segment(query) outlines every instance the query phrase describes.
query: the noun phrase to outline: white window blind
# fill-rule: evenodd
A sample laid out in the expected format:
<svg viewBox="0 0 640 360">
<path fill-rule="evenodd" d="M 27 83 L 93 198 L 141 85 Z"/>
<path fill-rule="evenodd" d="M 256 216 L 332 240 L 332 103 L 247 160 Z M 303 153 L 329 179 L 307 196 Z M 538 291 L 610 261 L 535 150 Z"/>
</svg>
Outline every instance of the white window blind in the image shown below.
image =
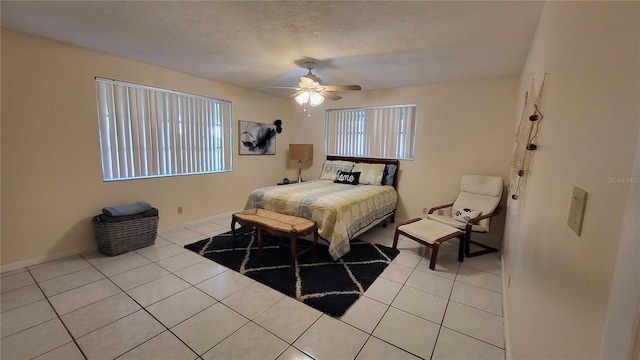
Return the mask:
<svg viewBox="0 0 640 360">
<path fill-rule="evenodd" d="M 96 94 L 103 176 L 104 181 L 230 171 L 232 167 L 231 140 L 231 102 L 110 80 L 96 78 Z"/>
<path fill-rule="evenodd" d="M 337 109 L 327 110 L 325 120 L 325 155 L 355 156 L 364 157 L 404 159 L 410 160 L 414 159 L 415 143 L 416 113 L 417 105 L 397 105 L 393 106 L 372 107 L 348 109 Z"/>
</svg>

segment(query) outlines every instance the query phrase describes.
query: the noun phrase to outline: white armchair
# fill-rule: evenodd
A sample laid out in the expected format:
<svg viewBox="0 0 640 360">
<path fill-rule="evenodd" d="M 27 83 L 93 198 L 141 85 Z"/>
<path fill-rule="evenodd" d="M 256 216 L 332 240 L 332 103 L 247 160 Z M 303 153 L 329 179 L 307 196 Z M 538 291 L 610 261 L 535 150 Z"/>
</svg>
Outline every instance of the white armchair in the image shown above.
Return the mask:
<svg viewBox="0 0 640 360">
<path fill-rule="evenodd" d="M 460 192 L 456 200 L 452 203 L 439 206 L 429 209 L 427 218 L 465 231 L 465 256 L 471 257 L 497 251 L 498 249 L 470 240 L 471 232 L 488 232 L 491 218 L 499 214 L 501 210 L 501 206 L 499 206 L 503 191 L 503 179 L 498 177 L 475 175 L 464 175 L 461 180 L 460 187 Z M 451 207 L 451 215 L 439 215 L 435 213 L 438 210 L 449 208 Z M 484 249 L 472 253 L 470 250 L 470 243 L 480 246 Z"/>
</svg>

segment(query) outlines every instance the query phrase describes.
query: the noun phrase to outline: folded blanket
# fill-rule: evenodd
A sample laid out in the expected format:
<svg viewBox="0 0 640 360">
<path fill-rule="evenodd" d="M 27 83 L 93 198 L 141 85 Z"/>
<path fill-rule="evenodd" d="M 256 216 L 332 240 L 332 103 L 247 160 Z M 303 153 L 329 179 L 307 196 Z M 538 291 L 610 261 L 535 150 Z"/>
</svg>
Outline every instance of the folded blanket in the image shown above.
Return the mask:
<svg viewBox="0 0 640 360">
<path fill-rule="evenodd" d="M 104 214 L 97 215 L 93 218 L 93 222 L 110 223 L 120 222 L 124 221 L 133 220 L 149 217 L 158 216 L 159 213 L 157 208 L 152 208 L 146 211 L 132 215 L 118 216 L 111 216 Z"/>
<path fill-rule="evenodd" d="M 122 216 L 133 215 L 144 212 L 152 208 L 150 204 L 144 201 L 137 201 L 130 204 L 106 207 L 102 209 L 103 214 L 110 216 Z"/>
</svg>

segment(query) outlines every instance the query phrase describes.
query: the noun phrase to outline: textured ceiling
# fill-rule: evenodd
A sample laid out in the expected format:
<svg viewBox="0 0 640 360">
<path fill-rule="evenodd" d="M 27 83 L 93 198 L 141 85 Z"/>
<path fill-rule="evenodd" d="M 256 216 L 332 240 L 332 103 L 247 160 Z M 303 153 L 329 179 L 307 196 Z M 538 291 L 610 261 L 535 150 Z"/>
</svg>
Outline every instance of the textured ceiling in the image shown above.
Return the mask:
<svg viewBox="0 0 640 360">
<path fill-rule="evenodd" d="M 177 1 L 4 1 L 0 2 L 2 27 L 40 36 L 98 51 L 194 75 L 282 96 L 290 95 L 290 91 L 267 89 L 262 86 L 296 86 L 298 76 L 306 74 L 301 64 L 308 59 L 317 61 L 316 75 L 322 78 L 324 84 L 360 84 L 364 90 L 398 87 L 521 73 L 543 5 L 541 1 L 472 1 L 468 2 L 426 1 L 407 2 L 393 1 L 370 2 L 334 1 L 226 1 Z"/>
</svg>

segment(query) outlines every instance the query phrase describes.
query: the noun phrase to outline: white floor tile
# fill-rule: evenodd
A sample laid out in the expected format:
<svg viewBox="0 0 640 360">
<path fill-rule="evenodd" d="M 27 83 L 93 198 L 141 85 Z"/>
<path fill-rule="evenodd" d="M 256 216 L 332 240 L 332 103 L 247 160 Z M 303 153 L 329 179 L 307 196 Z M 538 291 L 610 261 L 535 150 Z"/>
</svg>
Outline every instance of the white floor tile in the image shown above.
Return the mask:
<svg viewBox="0 0 640 360">
<path fill-rule="evenodd" d="M 151 261 L 134 252 L 124 254 L 113 258 L 105 257 L 107 258 L 102 258 L 93 265 L 104 274 L 109 277 L 129 271 L 146 265 L 151 263 Z"/>
<path fill-rule="evenodd" d="M 188 319 L 171 329 L 174 333 L 199 355 L 203 354 L 216 345 L 228 336 L 246 324 L 249 320 L 220 303 L 216 304 Z"/>
<path fill-rule="evenodd" d="M 437 324 L 391 307 L 387 312 L 373 333 L 374 336 L 392 344 L 422 358 L 430 358 L 437 338 L 438 332 L 440 328 Z"/>
<path fill-rule="evenodd" d="M 169 331 L 166 331 L 149 340 L 121 356 L 117 360 L 151 360 L 164 359 L 179 360 L 196 359 L 198 356 L 192 351 L 188 347 Z"/>
<path fill-rule="evenodd" d="M 206 280 L 226 271 L 229 269 L 213 261 L 207 260 L 209 261 L 201 262 L 176 272 L 175 274 L 191 284 L 195 285 Z"/>
<path fill-rule="evenodd" d="M 107 298 L 64 315 L 61 318 L 73 336 L 78 338 L 129 315 L 141 309 L 139 305 L 123 292 Z"/>
<path fill-rule="evenodd" d="M 208 360 L 220 359 L 231 360 L 260 359 L 276 359 L 289 345 L 272 334 L 253 323 L 247 323 L 247 324 L 217 345 L 202 356 L 203 359 Z"/>
<path fill-rule="evenodd" d="M 374 283 L 365 291 L 364 295 L 368 297 L 388 305 L 392 303 L 394 299 L 402 287 L 402 284 L 380 277 L 374 281 Z"/>
<path fill-rule="evenodd" d="M 148 307 L 147 310 L 162 323 L 167 327 L 170 328 L 216 303 L 216 300 L 194 287 L 190 287 L 185 290 L 178 293 L 156 303 Z"/>
<path fill-rule="evenodd" d="M 451 296 L 451 300 L 482 310 L 501 316 L 502 316 L 502 294 L 483 288 L 456 281 L 454 285 L 453 291 Z"/>
<path fill-rule="evenodd" d="M 455 280 L 458 271 L 461 263 L 457 261 L 457 254 L 448 253 L 441 250 L 439 253 L 436 264 L 435 270 L 431 270 L 429 267 L 430 263 L 430 254 L 422 258 L 418 265 L 417 264 L 416 269 L 424 272 L 430 272 L 431 274 L 441 276 L 453 280 Z"/>
<path fill-rule="evenodd" d="M 168 245 L 156 248 L 146 248 L 138 250 L 137 249 L 137 253 L 150 260 L 155 262 L 189 251 L 180 246 L 171 243 Z"/>
<path fill-rule="evenodd" d="M 255 318 L 253 321 L 274 334 L 288 342 L 292 343 L 318 319 L 323 313 L 292 298 L 285 296 L 274 305 Z"/>
<path fill-rule="evenodd" d="M 193 242 L 203 239 L 203 235 L 197 232 L 186 229 L 176 231 L 169 233 L 160 235 L 161 237 L 171 242 L 175 243 L 179 243 L 183 242 L 187 240 L 193 240 Z"/>
<path fill-rule="evenodd" d="M 113 359 L 121 355 L 157 335 L 164 331 L 164 327 L 146 312 L 141 310 L 84 336 L 76 341 L 89 360 L 94 359 Z"/>
<path fill-rule="evenodd" d="M 275 360 L 315 360 L 310 357 L 299 350 L 292 346 L 290 346 Z"/>
<path fill-rule="evenodd" d="M 46 298 L 37 285 L 34 284 L 27 286 L 4 293 L 0 295 L 0 308 L 3 313 L 10 310 L 35 302 Z"/>
<path fill-rule="evenodd" d="M 175 272 L 204 261 L 210 261 L 206 258 L 190 251 L 186 251 L 177 255 L 155 262 L 165 269 L 171 272 Z"/>
<path fill-rule="evenodd" d="M 11 275 L 3 275 L 0 282 L 1 291 L 2 293 L 13 290 L 18 289 L 30 285 L 35 284 L 34 280 L 30 273 L 26 271 L 22 271 Z"/>
<path fill-rule="evenodd" d="M 40 264 L 29 268 L 29 270 L 36 281 L 40 282 L 81 270 L 91 267 L 91 264 L 83 258 L 79 256 L 75 256 L 48 263 Z"/>
<path fill-rule="evenodd" d="M 84 360 L 84 357 L 74 342 L 70 342 L 66 344 L 37 357 L 35 360 Z"/>
<path fill-rule="evenodd" d="M 388 305 L 364 296 L 362 296 L 350 307 L 344 315 L 340 317 L 340 320 L 349 324 L 369 334 L 372 332 L 389 307 Z"/>
<path fill-rule="evenodd" d="M 345 323 L 327 315 L 322 315 L 293 345 L 305 353 L 316 359 L 354 359 L 368 338 L 368 334 Z"/>
<path fill-rule="evenodd" d="M 0 343 L 0 355 L 2 359 L 30 359 L 48 352 L 72 341 L 59 319 L 56 318 L 45 323 L 33 327 L 2 339 Z"/>
<path fill-rule="evenodd" d="M 221 301 L 226 305 L 249 319 L 253 319 L 261 313 L 282 299 L 285 295 L 266 286 L 258 282 L 254 282 L 242 290 Z"/>
<path fill-rule="evenodd" d="M 231 295 L 241 290 L 255 282 L 254 280 L 234 271 L 229 270 L 215 276 L 198 284 L 197 287 L 218 300 L 222 300 Z"/>
<path fill-rule="evenodd" d="M 106 278 L 105 276 L 93 267 L 85 269 L 38 283 L 46 296 L 50 297 L 75 288 Z"/>
<path fill-rule="evenodd" d="M 401 284 L 405 283 L 411 274 L 413 270 L 413 268 L 400 265 L 394 262 L 390 263 L 380 276 L 381 277 Z"/>
<path fill-rule="evenodd" d="M 358 355 L 356 359 L 363 360 L 418 360 L 419 358 L 403 350 L 388 343 L 378 339 L 375 337 L 370 337 L 366 344 Z"/>
<path fill-rule="evenodd" d="M 480 287 L 497 292 L 502 293 L 502 276 L 476 270 L 463 267 L 459 271 L 456 280 L 457 281 Z"/>
<path fill-rule="evenodd" d="M 467 359 L 490 360 L 504 360 L 505 356 L 504 350 L 489 344 L 470 337 L 446 328 L 442 328 L 440 332 L 432 360 L 450 360 Z"/>
<path fill-rule="evenodd" d="M 502 275 L 502 270 L 500 253 L 497 252 L 475 257 L 465 258 L 465 261 L 462 265 L 463 267 L 491 273 L 495 275 Z"/>
<path fill-rule="evenodd" d="M 199 225 L 189 227 L 189 230 L 191 230 L 201 234 L 206 237 L 210 237 L 230 230 L 230 225 L 228 224 L 224 227 L 219 225 L 215 223 L 207 223 Z"/>
<path fill-rule="evenodd" d="M 499 316 L 458 303 L 450 300 L 443 323 L 443 326 L 478 339 L 489 343 L 504 349 L 504 333 L 503 318 Z"/>
<path fill-rule="evenodd" d="M 1 321 L 1 331 L 2 338 L 12 335 L 16 333 L 56 318 L 57 316 L 49 304 L 46 300 L 41 300 L 3 313 L 2 312 Z"/>
<path fill-rule="evenodd" d="M 448 300 L 446 299 L 420 290 L 405 286 L 401 290 L 391 305 L 391 306 L 433 322 L 441 324 L 444 316 Z"/>
<path fill-rule="evenodd" d="M 454 281 L 431 273 L 418 270 L 415 270 L 407 280 L 406 285 L 444 298 L 449 298 L 452 290 Z"/>
<path fill-rule="evenodd" d="M 110 277 L 111 280 L 122 289 L 126 291 L 169 274 L 170 273 L 154 263 L 151 263 L 135 269 Z"/>
<path fill-rule="evenodd" d="M 121 292 L 112 282 L 107 279 L 99 281 L 82 286 L 54 296 L 49 298 L 49 300 L 60 316 L 70 312 L 109 297 Z"/>
<path fill-rule="evenodd" d="M 127 290 L 127 294 L 135 300 L 141 305 L 145 307 L 179 292 L 191 286 L 190 284 L 172 274 L 170 274 L 149 282 L 129 290 Z"/>
</svg>

